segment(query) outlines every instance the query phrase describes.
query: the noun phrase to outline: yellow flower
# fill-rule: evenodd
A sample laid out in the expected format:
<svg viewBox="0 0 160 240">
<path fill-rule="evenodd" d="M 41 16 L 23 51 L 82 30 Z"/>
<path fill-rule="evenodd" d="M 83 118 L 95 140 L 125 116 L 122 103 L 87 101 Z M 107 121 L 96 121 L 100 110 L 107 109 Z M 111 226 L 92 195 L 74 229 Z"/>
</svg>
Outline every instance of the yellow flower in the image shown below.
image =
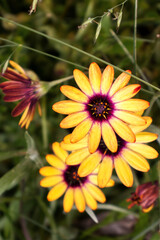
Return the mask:
<svg viewBox="0 0 160 240">
<path fill-rule="evenodd" d="M 133 177 L 132 172 L 130 166 L 139 171 L 143 172 L 147 172 L 150 168 L 146 158 L 151 159 L 157 158 L 158 152 L 153 148 L 145 144 L 146 143 L 151 142 L 157 139 L 157 134 L 148 132 L 141 132 L 145 129 L 151 124 L 152 120 L 150 117 L 142 117 L 146 122 L 146 124 L 142 126 L 136 126 L 130 125 L 130 129 L 134 132 L 136 139 L 136 143 L 130 143 L 125 141 L 117 135 L 118 145 L 118 150 L 114 153 L 109 150 L 102 138 L 101 139 L 98 148 L 95 153 L 91 154 L 88 149 L 88 135 L 84 138 L 78 142 L 73 144 L 70 140 L 70 135 L 66 136 L 61 144 L 61 146 L 65 149 L 73 152 L 66 158 L 66 163 L 70 165 L 80 164 L 78 171 L 79 177 L 84 177 L 91 173 L 96 168 L 99 166 L 98 177 L 98 183 L 99 187 L 103 187 L 107 184 L 110 179 L 112 175 L 113 167 L 121 181 L 125 186 L 130 187 L 133 185 Z"/>
<path fill-rule="evenodd" d="M 48 201 L 53 201 L 61 197 L 65 193 L 63 201 L 64 212 L 69 212 L 72 208 L 73 204 L 75 204 L 79 212 L 83 212 L 87 204 L 91 209 L 95 210 L 97 207 L 97 201 L 104 203 L 106 200 L 104 193 L 97 187 L 97 170 L 85 177 L 80 177 L 77 172 L 79 165 L 74 165 L 70 166 L 66 165 L 65 161 L 68 156 L 68 152 L 61 148 L 59 143 L 56 142 L 51 145 L 55 154 L 56 155 L 50 154 L 46 155 L 46 161 L 52 166 L 48 166 L 42 167 L 39 171 L 41 175 L 46 176 L 40 182 L 41 187 L 52 187 L 47 196 Z M 110 182 L 105 186 L 109 187 L 114 185 L 114 181 L 110 179 Z"/>
<path fill-rule="evenodd" d="M 73 143 L 77 142 L 84 137 L 89 131 L 89 150 L 91 154 L 96 151 L 100 143 L 101 137 L 110 151 L 116 152 L 118 148 L 118 144 L 116 134 L 127 142 L 135 142 L 135 136 L 128 124 L 141 125 L 145 125 L 145 120 L 135 112 L 141 111 L 149 107 L 149 102 L 138 99 L 130 99 L 138 93 L 141 87 L 139 84 L 134 84 L 127 86 L 131 76 L 126 73 L 132 73 L 128 70 L 120 75 L 113 83 L 114 75 L 114 69 L 109 64 L 102 73 L 98 65 L 94 62 L 90 64 L 89 71 L 89 80 L 84 73 L 77 69 L 74 70 L 74 77 L 77 84 L 81 90 L 71 86 L 63 85 L 61 88 L 62 93 L 72 100 L 67 100 L 58 102 L 53 105 L 53 110 L 59 113 L 66 114 L 70 114 L 60 122 L 60 128 L 70 128 L 75 127 L 71 135 L 71 142 Z"/>
</svg>

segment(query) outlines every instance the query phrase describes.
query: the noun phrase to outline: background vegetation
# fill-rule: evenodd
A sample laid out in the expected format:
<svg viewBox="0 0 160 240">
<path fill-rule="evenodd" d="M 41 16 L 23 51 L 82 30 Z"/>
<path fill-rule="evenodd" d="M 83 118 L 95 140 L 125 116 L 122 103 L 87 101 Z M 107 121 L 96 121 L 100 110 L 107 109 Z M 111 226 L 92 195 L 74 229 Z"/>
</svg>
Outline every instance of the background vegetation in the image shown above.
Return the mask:
<svg viewBox="0 0 160 240">
<path fill-rule="evenodd" d="M 139 1 L 136 9 L 136 0 L 130 0 L 123 2 L 119 0 L 86 0 L 82 1 L 66 0 L 43 0 L 38 3 L 36 12 L 29 15 L 28 11 L 33 1 L 25 0 L 20 1 L 14 0 L 1 0 L 0 9 L 0 53 L 0 63 L 2 67 L 9 57 L 24 68 L 32 70 L 44 81 L 52 81 L 72 75 L 73 69 L 77 67 L 87 73 L 87 68 L 92 61 L 96 61 L 102 69 L 107 65 L 94 57 L 99 58 L 124 70 L 129 69 L 138 77 L 155 86 L 160 87 L 160 40 L 160 4 L 158 0 Z M 121 184 L 115 176 L 116 186 L 106 190 L 107 201 L 106 205 L 100 207 L 95 213 L 100 223 L 95 223 L 87 213 L 81 214 L 74 209 L 68 214 L 64 214 L 62 207 L 62 199 L 52 203 L 47 202 L 46 197 L 48 190 L 42 189 L 39 185 L 40 178 L 38 169 L 45 164 L 45 153 L 51 153 L 51 142 L 60 141 L 69 132 L 59 128 L 59 123 L 63 116 L 52 111 L 52 104 L 64 98 L 59 90 L 60 85 L 56 85 L 41 101 L 43 113 L 42 119 L 36 114 L 28 132 L 18 126 L 18 118 L 11 118 L 11 111 L 17 103 L 7 103 L 3 101 L 3 95 L 0 91 L 0 195 L 0 239 L 9 240 L 51 240 L 76 239 L 109 240 L 113 239 L 118 240 L 156 240 L 160 238 L 159 222 L 160 211 L 158 202 L 154 209 L 146 214 L 141 212 L 141 208 L 135 207 L 130 212 L 126 212 L 128 204 L 126 200 L 135 189 L 137 185 L 149 181 L 158 180 L 158 159 L 150 161 L 151 170 L 146 174 L 135 172 L 135 183 L 133 187 L 128 189 Z M 153 123 L 149 130 L 160 134 L 160 105 L 159 92 L 153 88 L 142 83 L 142 89 L 138 97 L 148 100 L 152 104 L 145 114 L 153 117 Z M 160 139 L 151 145 L 159 150 Z M 67 46 L 63 42 L 82 50 L 82 52 Z M 136 79 L 132 78 L 131 82 L 141 83 Z M 115 70 L 115 76 L 119 75 L 121 71 Z M 70 85 L 75 85 L 74 80 L 69 80 Z M 16 23 L 5 21 L 2 17 L 13 21 Z M 90 23 L 82 24 L 90 17 Z M 28 26 L 32 31 L 17 24 Z M 97 16 L 103 16 L 105 11 L 105 16 L 91 20 Z M 54 40 L 53 38 L 61 40 L 62 44 Z M 33 31 L 35 30 L 41 32 L 43 36 Z M 85 53 L 93 55 L 92 57 Z"/>
</svg>

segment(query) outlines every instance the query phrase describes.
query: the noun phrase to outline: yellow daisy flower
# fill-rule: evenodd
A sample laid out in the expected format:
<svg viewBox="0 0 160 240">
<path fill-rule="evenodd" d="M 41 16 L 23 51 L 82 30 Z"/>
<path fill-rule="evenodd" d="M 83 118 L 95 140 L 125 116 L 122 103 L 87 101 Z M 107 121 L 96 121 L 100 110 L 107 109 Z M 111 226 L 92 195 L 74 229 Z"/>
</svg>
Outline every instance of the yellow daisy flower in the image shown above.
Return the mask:
<svg viewBox="0 0 160 240">
<path fill-rule="evenodd" d="M 116 134 L 124 140 L 130 142 L 135 142 L 135 136 L 128 124 L 141 125 L 145 125 L 145 119 L 134 112 L 145 110 L 149 106 L 149 102 L 144 100 L 136 99 L 130 99 L 138 93 L 141 87 L 139 84 L 134 84 L 127 86 L 131 76 L 127 74 L 132 72 L 128 70 L 120 75 L 113 83 L 114 75 L 114 70 L 112 66 L 108 65 L 102 73 L 98 65 L 94 62 L 90 64 L 89 71 L 89 80 L 84 73 L 77 69 L 74 70 L 74 77 L 77 84 L 81 90 L 71 86 L 63 85 L 60 89 L 64 95 L 71 99 L 58 102 L 53 105 L 53 110 L 62 114 L 70 114 L 60 122 L 60 128 L 70 128 L 75 127 L 71 135 L 71 142 L 74 143 L 80 141 L 89 131 L 89 150 L 91 154 L 96 151 L 100 143 L 101 137 L 110 151 L 116 152 L 118 148 L 118 144 Z"/>
<path fill-rule="evenodd" d="M 42 176 L 46 176 L 40 182 L 41 187 L 52 187 L 47 196 L 48 201 L 53 201 L 61 197 L 65 193 L 63 201 L 64 212 L 69 212 L 72 208 L 74 202 L 79 212 L 84 212 L 86 205 L 94 210 L 97 208 L 97 201 L 104 203 L 106 200 L 104 193 L 97 187 L 97 169 L 92 173 L 85 177 L 81 177 L 77 174 L 79 165 L 74 165 L 70 166 L 66 165 L 65 160 L 69 156 L 67 152 L 62 148 L 58 142 L 51 144 L 55 155 L 51 154 L 46 155 L 46 161 L 52 166 L 46 166 L 41 168 L 39 172 Z M 114 185 L 114 181 L 110 180 L 106 186 L 106 187 L 110 187 Z"/>
<path fill-rule="evenodd" d="M 118 176 L 121 181 L 125 186 L 130 187 L 133 185 L 133 177 L 132 172 L 130 166 L 139 171 L 143 172 L 147 172 L 150 168 L 146 158 L 151 159 L 157 158 L 158 152 L 152 147 L 145 144 L 146 143 L 151 142 L 157 139 L 157 134 L 148 132 L 140 132 L 145 129 L 151 124 L 152 120 L 150 117 L 142 117 L 146 122 L 146 124 L 142 126 L 136 126 L 130 125 L 130 129 L 134 132 L 136 138 L 136 142 L 134 143 L 127 142 L 121 138 L 117 134 L 118 146 L 118 150 L 114 153 L 109 150 L 104 141 L 102 137 L 98 148 L 95 153 L 91 154 L 88 149 L 88 135 L 84 138 L 78 142 L 73 144 L 70 139 L 70 135 L 66 136 L 61 144 L 64 149 L 71 151 L 73 151 L 66 159 L 66 163 L 70 165 L 80 164 L 78 171 L 79 177 L 84 177 L 91 173 L 96 168 L 99 166 L 98 177 L 98 183 L 99 187 L 104 187 L 108 182 L 112 176 L 112 172 L 114 168 Z"/>
</svg>

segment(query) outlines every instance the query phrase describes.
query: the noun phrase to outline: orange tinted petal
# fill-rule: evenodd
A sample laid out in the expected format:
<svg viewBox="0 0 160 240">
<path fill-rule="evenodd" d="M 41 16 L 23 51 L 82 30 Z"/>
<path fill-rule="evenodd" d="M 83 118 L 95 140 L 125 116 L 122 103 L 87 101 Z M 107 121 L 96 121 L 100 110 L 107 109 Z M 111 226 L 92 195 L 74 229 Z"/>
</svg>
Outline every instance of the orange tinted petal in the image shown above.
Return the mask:
<svg viewBox="0 0 160 240">
<path fill-rule="evenodd" d="M 100 123 L 96 122 L 94 123 L 93 124 L 89 133 L 89 145 L 88 143 L 89 151 L 90 153 L 94 153 L 97 149 L 99 145 L 101 137 L 101 127 Z"/>
<path fill-rule="evenodd" d="M 58 102 L 54 104 L 53 103 L 52 109 L 56 112 L 63 114 L 69 114 L 77 112 L 82 111 L 85 109 L 85 105 L 81 103 L 76 102 L 69 100 L 65 100 L 63 101 Z"/>
<path fill-rule="evenodd" d="M 66 96 L 71 99 L 75 101 L 84 103 L 88 101 L 88 97 L 82 92 L 78 89 L 74 87 L 66 85 L 64 85 L 60 87 L 61 92 Z"/>
<path fill-rule="evenodd" d="M 73 143 L 77 142 L 82 139 L 82 138 L 86 136 L 86 135 L 89 131 L 92 125 L 92 120 L 89 118 L 86 119 L 79 124 L 73 131 L 71 135 L 71 142 Z"/>
<path fill-rule="evenodd" d="M 101 71 L 98 65 L 94 62 L 90 64 L 89 69 L 89 78 L 92 88 L 95 93 L 100 93 L 101 77 Z"/>
<path fill-rule="evenodd" d="M 60 125 L 61 128 L 71 128 L 76 126 L 88 117 L 88 113 L 84 111 L 81 112 L 73 113 L 64 118 L 61 122 Z"/>
<path fill-rule="evenodd" d="M 106 122 L 102 122 L 102 136 L 105 143 L 108 149 L 112 152 L 116 152 L 118 148 L 117 138 L 116 137 L 115 133 L 113 129 L 110 125 L 110 124 Z"/>
<path fill-rule="evenodd" d="M 134 125 L 145 125 L 146 122 L 145 119 L 140 116 L 137 115 L 133 113 L 127 111 L 115 110 L 114 112 L 114 116 L 127 123 Z"/>
<path fill-rule="evenodd" d="M 107 94 L 112 84 L 114 77 L 114 68 L 112 66 L 108 65 L 104 70 L 102 76 L 101 89 L 101 93 L 103 94 Z"/>
<path fill-rule="evenodd" d="M 105 187 L 111 178 L 113 169 L 113 162 L 111 157 L 107 156 L 106 155 L 103 159 L 101 164 L 100 165 L 98 175 L 98 184 L 100 188 L 101 186 L 101 188 Z"/>
</svg>

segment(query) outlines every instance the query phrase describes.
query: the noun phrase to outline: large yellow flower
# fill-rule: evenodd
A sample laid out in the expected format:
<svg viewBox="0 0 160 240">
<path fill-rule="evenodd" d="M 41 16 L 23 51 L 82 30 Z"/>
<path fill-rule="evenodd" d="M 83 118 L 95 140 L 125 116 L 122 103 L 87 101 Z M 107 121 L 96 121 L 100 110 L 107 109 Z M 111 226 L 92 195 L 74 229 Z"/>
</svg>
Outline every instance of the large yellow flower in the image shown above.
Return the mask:
<svg viewBox="0 0 160 240">
<path fill-rule="evenodd" d="M 153 148 L 145 144 L 146 143 L 151 142 L 157 139 L 157 134 L 148 132 L 140 132 L 145 129 L 151 124 L 152 120 L 150 117 L 142 117 L 146 122 L 146 124 L 142 126 L 134 126 L 130 125 L 130 128 L 134 133 L 136 137 L 136 143 L 131 143 L 127 142 L 118 136 L 117 135 L 118 145 L 118 150 L 114 153 L 109 150 L 102 138 L 98 147 L 95 153 L 91 154 L 88 149 L 88 135 L 84 138 L 78 142 L 73 144 L 70 140 L 70 135 L 66 136 L 61 144 L 61 145 L 65 150 L 73 151 L 66 159 L 66 163 L 70 165 L 80 164 L 78 171 L 79 177 L 84 177 L 91 173 L 95 168 L 99 166 L 98 177 L 98 183 L 99 187 L 103 187 L 107 184 L 110 179 L 112 175 L 113 168 L 114 168 L 119 178 L 125 186 L 130 187 L 133 185 L 133 177 L 132 172 L 130 166 L 139 171 L 143 172 L 147 172 L 150 168 L 146 158 L 150 159 L 154 159 L 158 156 L 158 152 Z"/>
<path fill-rule="evenodd" d="M 129 70 L 119 75 L 119 76 L 113 83 L 114 75 L 114 69 L 109 64 L 102 73 L 98 65 L 93 62 L 89 68 L 89 80 L 84 73 L 77 69 L 74 70 L 74 78 L 81 91 L 74 87 L 65 85 L 61 87 L 61 90 L 64 95 L 72 100 L 67 100 L 58 102 L 53 105 L 53 110 L 59 113 L 66 114 L 70 114 L 60 122 L 60 128 L 69 128 L 76 127 L 71 134 L 71 142 L 74 143 L 83 138 L 89 131 L 89 150 L 91 154 L 96 151 L 102 138 L 108 149 L 113 152 L 116 152 L 118 148 L 118 144 L 116 134 L 127 142 L 135 142 L 135 136 L 128 124 L 141 125 L 145 125 L 145 119 L 135 113 L 136 112 L 148 108 L 149 104 L 147 101 L 138 99 L 129 99 L 137 94 L 141 87 L 139 84 L 134 84 L 126 86 L 130 79 Z"/>
<path fill-rule="evenodd" d="M 46 157 L 47 162 L 52 166 L 45 166 L 40 169 L 40 174 L 46 177 L 39 182 L 42 187 L 52 187 L 47 196 L 48 201 L 53 201 L 59 198 L 65 193 L 63 203 L 64 211 L 68 213 L 71 209 L 74 203 L 79 211 L 83 213 L 87 204 L 91 209 L 95 210 L 97 207 L 97 201 L 104 203 L 106 200 L 105 196 L 101 190 L 97 186 L 97 170 L 85 177 L 81 177 L 77 174 L 79 165 L 74 165 L 70 166 L 66 165 L 65 161 L 68 156 L 68 152 L 61 148 L 59 143 L 56 142 L 51 145 L 55 154 L 55 155 L 49 153 Z M 114 181 L 110 180 L 106 186 L 107 187 L 114 186 Z"/>
</svg>

